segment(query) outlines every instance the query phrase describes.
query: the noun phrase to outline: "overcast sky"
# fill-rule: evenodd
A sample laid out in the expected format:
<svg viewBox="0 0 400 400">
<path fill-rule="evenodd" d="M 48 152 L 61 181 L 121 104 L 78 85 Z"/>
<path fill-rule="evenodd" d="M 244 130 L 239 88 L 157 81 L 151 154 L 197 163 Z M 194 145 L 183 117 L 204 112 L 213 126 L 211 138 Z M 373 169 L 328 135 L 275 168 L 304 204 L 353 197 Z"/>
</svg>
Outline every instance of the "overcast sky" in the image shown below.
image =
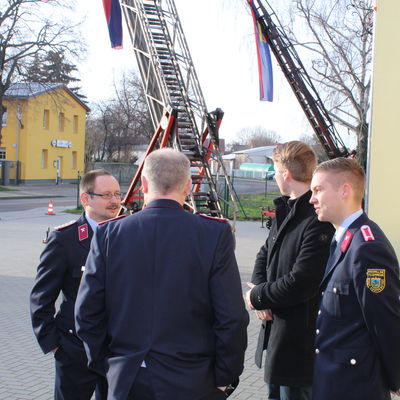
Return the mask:
<svg viewBox="0 0 400 400">
<path fill-rule="evenodd" d="M 245 0 L 175 0 L 175 2 L 204 95 L 208 110 L 211 111 L 218 107 L 225 112 L 219 135 L 229 141 L 235 140 L 236 135 L 242 128 L 261 126 L 275 131 L 282 137 L 283 141 L 296 139 L 303 134 L 313 134 L 297 101 L 273 58 L 274 82 L 274 102 L 259 102 L 258 76 L 252 20 Z M 117 80 L 123 70 L 138 69 L 128 33 L 124 33 L 124 50 L 114 50 L 110 48 L 107 28 L 101 0 L 77 1 L 77 8 L 80 16 L 86 15 L 86 20 L 82 28 L 83 38 L 88 48 L 88 56 L 86 61 L 81 67 L 82 87 L 90 102 L 103 100 L 111 95 L 113 82 Z"/>
</svg>

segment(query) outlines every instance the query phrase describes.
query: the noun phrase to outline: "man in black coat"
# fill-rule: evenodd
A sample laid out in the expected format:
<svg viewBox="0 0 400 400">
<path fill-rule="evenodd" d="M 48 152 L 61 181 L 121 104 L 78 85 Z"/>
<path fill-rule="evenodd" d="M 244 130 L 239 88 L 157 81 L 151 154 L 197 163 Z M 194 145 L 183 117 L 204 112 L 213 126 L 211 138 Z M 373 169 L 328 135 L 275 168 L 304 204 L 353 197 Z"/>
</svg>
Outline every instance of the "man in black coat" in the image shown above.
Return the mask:
<svg viewBox="0 0 400 400">
<path fill-rule="evenodd" d="M 313 177 L 311 186 L 313 195 L 310 201 L 314 206 L 319 220 L 331 222 L 336 230 L 331 253 L 321 286 L 321 302 L 317 320 L 316 353 L 313 392 L 313 400 L 391 400 L 390 391 L 400 393 L 400 292 L 399 265 L 394 251 L 390 243 L 382 231 L 362 210 L 362 200 L 364 192 L 365 178 L 363 169 L 355 160 L 339 158 L 324 162 L 318 166 Z"/>
<path fill-rule="evenodd" d="M 76 304 L 76 324 L 79 337 L 83 340 L 89 361 L 89 367 L 108 378 L 110 400 L 223 400 L 225 387 L 237 379 L 242 372 L 247 338 L 248 313 L 245 309 L 239 274 L 234 254 L 232 231 L 227 221 L 186 212 L 182 206 L 190 188 L 190 163 L 182 153 L 171 149 L 162 149 L 151 153 L 145 160 L 142 177 L 145 206 L 142 211 L 122 219 L 110 221 L 99 227 L 94 238 Z"/>
<path fill-rule="evenodd" d="M 74 316 L 74 306 L 82 274 L 90 247 L 91 240 L 98 223 L 116 216 L 120 207 L 121 194 L 119 185 L 116 179 L 104 170 L 93 170 L 83 176 L 80 187 L 80 199 L 86 211 L 77 220 L 56 228 L 49 236 L 46 246 L 41 255 L 36 278 L 30 297 L 31 316 L 33 328 L 39 344 L 44 353 L 53 352 L 55 360 L 55 400 L 87 400 L 91 399 L 96 386 L 96 399 L 105 399 L 107 391 L 106 381 L 97 374 L 87 368 L 87 359 L 81 340 L 76 336 Z M 59 309 L 56 315 L 55 303 L 61 291 L 63 296 Z"/>
<path fill-rule="evenodd" d="M 309 201 L 311 194 L 309 189 L 312 173 L 316 165 L 316 156 L 309 146 L 299 141 L 292 141 L 278 146 L 274 151 L 273 157 L 276 174 L 275 178 L 283 196 L 275 199 L 276 213 L 268 238 L 257 255 L 250 288 L 246 295 L 249 307 L 256 310 L 258 317 L 263 320 L 256 355 L 256 364 L 261 368 L 263 349 L 267 350 L 265 366 L 265 380 L 268 384 L 268 399 L 281 400 L 309 400 L 311 396 L 314 354 L 313 349 L 317 308 L 317 293 L 329 253 L 329 246 L 334 230 L 329 224 L 319 222 Z"/>
</svg>

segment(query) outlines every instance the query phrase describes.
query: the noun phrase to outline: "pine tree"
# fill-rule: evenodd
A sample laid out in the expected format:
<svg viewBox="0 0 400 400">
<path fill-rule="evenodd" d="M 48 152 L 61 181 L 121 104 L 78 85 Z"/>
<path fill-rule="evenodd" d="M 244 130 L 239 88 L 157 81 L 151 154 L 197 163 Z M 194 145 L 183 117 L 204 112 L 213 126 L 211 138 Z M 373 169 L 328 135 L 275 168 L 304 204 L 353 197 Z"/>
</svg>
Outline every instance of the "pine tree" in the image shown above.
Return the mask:
<svg viewBox="0 0 400 400">
<path fill-rule="evenodd" d="M 73 64 L 67 61 L 63 50 L 57 51 L 50 51 L 43 56 L 36 55 L 31 64 L 27 67 L 27 71 L 25 77 L 28 82 L 51 83 L 61 83 L 67 85 L 74 94 L 80 98 L 80 100 L 86 103 L 86 96 L 80 93 L 81 87 L 79 86 L 70 86 L 71 83 L 77 83 L 81 80 L 72 75 L 78 71 L 78 68 Z"/>
</svg>

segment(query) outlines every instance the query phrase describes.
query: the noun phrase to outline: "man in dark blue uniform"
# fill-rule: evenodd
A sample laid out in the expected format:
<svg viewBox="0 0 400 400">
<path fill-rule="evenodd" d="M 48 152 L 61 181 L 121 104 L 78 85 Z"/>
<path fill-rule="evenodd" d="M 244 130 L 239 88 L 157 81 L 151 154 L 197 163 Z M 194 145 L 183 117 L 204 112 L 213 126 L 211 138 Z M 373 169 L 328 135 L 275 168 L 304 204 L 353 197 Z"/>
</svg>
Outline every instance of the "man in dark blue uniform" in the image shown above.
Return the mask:
<svg viewBox="0 0 400 400">
<path fill-rule="evenodd" d="M 87 368 L 87 359 L 82 343 L 76 335 L 74 319 L 74 306 L 79 285 L 88 254 L 93 233 L 99 222 L 115 217 L 120 207 L 121 194 L 119 185 L 116 179 L 104 170 L 94 170 L 89 172 L 82 178 L 80 188 L 80 199 L 86 211 L 77 220 L 56 228 L 50 235 L 45 248 L 41 255 L 36 278 L 30 298 L 32 325 L 39 344 L 44 353 L 53 352 L 55 359 L 55 400 L 90 400 L 96 386 L 96 399 L 105 399 L 107 391 L 106 381 L 97 374 Z M 55 303 L 61 291 L 64 296 L 56 316 L 55 313 Z"/>
<path fill-rule="evenodd" d="M 313 205 L 320 221 L 328 221 L 334 225 L 336 231 L 321 288 L 321 303 L 317 321 L 313 396 L 313 400 L 391 400 L 390 391 L 400 393 L 400 292 L 399 265 L 393 248 L 381 229 L 362 212 L 362 200 L 364 192 L 365 179 L 363 169 L 355 160 L 339 158 L 324 162 L 317 167 L 313 177 L 311 186 L 313 195 L 310 201 Z"/>
<path fill-rule="evenodd" d="M 89 367 L 107 377 L 109 387 L 108 400 L 213 400 L 224 399 L 224 388 L 237 379 L 242 372 L 247 338 L 246 329 L 249 317 L 244 305 L 240 279 L 233 249 L 233 239 L 230 225 L 224 220 L 187 213 L 182 206 L 191 186 L 189 160 L 181 153 L 170 148 L 152 152 L 146 159 L 142 175 L 145 209 L 135 214 L 118 220 L 110 221 L 99 227 L 94 237 L 76 303 L 76 326 L 79 337 L 83 340 L 89 361 Z"/>
</svg>

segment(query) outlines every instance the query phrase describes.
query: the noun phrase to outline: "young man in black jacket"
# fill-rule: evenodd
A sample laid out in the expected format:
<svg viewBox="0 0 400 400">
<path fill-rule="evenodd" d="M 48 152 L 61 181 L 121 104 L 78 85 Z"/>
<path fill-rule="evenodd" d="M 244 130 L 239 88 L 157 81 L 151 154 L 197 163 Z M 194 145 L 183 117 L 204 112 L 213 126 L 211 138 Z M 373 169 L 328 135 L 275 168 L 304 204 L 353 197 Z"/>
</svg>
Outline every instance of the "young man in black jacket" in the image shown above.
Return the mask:
<svg viewBox="0 0 400 400">
<path fill-rule="evenodd" d="M 329 254 L 329 247 L 334 230 L 330 224 L 319 222 L 309 201 L 311 196 L 310 185 L 313 171 L 316 166 L 316 155 L 307 144 L 297 141 L 291 141 L 278 146 L 274 151 L 273 158 L 276 173 L 275 177 L 282 196 L 275 200 L 276 213 L 268 238 L 257 255 L 250 288 L 246 295 L 248 306 L 255 311 L 259 319 L 263 320 L 256 355 L 256 364 L 261 368 L 263 349 L 267 350 L 265 369 L 265 380 L 268 384 L 269 400 L 311 400 L 314 353 L 315 323 L 317 312 L 317 293 Z"/>
</svg>

